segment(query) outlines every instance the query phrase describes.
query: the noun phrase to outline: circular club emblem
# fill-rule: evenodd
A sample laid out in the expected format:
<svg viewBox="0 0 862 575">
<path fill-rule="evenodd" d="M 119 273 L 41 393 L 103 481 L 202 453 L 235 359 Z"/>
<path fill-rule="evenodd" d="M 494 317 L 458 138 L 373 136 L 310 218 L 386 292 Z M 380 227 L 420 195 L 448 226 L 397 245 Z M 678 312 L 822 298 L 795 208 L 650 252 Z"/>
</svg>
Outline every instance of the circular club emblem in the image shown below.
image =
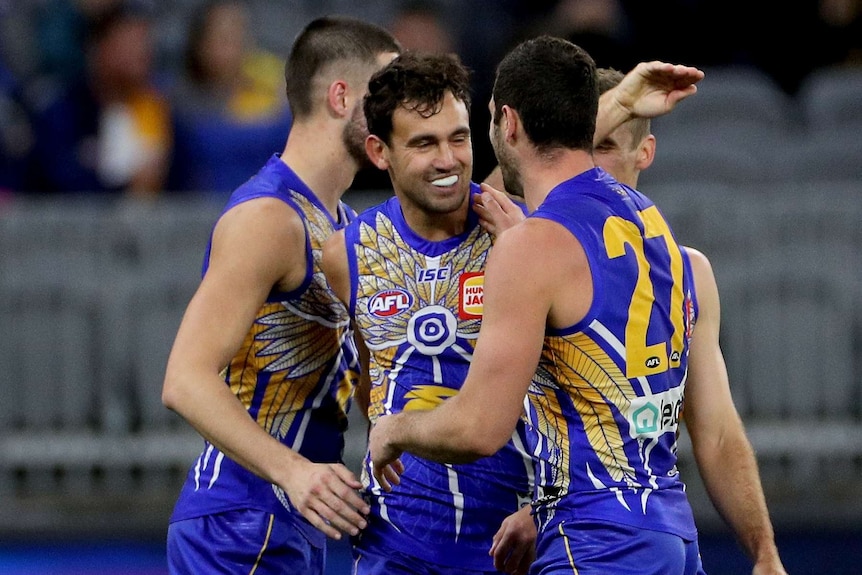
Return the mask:
<svg viewBox="0 0 862 575">
<path fill-rule="evenodd" d="M 453 345 L 456 341 L 457 319 L 450 310 L 441 306 L 428 306 L 420 310 L 412 316 L 408 324 L 407 335 L 408 341 L 422 354 L 431 356 L 439 354 Z"/>
</svg>

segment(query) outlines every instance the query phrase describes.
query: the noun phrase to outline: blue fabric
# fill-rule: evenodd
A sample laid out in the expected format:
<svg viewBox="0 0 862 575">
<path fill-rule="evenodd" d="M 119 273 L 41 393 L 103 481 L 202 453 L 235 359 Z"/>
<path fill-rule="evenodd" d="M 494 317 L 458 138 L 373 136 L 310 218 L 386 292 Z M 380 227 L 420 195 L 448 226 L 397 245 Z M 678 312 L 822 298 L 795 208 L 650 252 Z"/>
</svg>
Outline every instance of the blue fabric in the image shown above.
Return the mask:
<svg viewBox="0 0 862 575">
<path fill-rule="evenodd" d="M 589 575 L 705 575 L 701 562 L 697 540 L 687 541 L 676 535 L 662 532 L 642 529 L 609 522 L 562 521 L 550 532 L 543 533 L 537 545 L 537 558 L 530 571 L 531 575 L 568 574 Z"/>
<path fill-rule="evenodd" d="M 260 575 L 281 575 L 286 573 L 321 574 L 325 573 L 325 541 L 322 546 L 307 538 L 289 522 L 284 521 L 271 514 L 252 510 L 240 510 L 205 516 L 172 523 L 168 531 L 167 561 L 170 575 L 224 574 L 229 575 L 251 574 Z"/>
</svg>

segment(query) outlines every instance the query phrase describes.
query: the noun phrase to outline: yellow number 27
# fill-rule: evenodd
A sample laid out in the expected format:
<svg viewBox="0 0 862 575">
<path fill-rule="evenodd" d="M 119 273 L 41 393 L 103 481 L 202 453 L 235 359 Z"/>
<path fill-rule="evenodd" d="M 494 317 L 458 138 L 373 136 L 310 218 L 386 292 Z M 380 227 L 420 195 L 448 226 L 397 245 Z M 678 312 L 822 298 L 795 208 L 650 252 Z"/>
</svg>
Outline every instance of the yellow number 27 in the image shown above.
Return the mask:
<svg viewBox="0 0 862 575">
<path fill-rule="evenodd" d="M 632 378 L 656 374 L 678 366 L 683 348 L 684 322 L 682 278 L 683 272 L 682 255 L 664 219 L 654 205 L 638 213 L 644 225 L 645 232 L 643 236 L 635 223 L 618 216 L 607 218 L 603 230 L 604 239 L 608 257 L 612 259 L 626 255 L 625 246 L 630 246 L 637 260 L 638 270 L 637 282 L 629 306 L 625 335 L 627 377 Z M 667 342 L 647 344 L 647 333 L 655 300 L 654 286 L 650 278 L 650 263 L 645 255 L 644 246 L 645 239 L 660 238 L 664 240 L 669 256 L 673 284 L 670 305 L 670 317 L 673 328 L 669 358 Z"/>
</svg>

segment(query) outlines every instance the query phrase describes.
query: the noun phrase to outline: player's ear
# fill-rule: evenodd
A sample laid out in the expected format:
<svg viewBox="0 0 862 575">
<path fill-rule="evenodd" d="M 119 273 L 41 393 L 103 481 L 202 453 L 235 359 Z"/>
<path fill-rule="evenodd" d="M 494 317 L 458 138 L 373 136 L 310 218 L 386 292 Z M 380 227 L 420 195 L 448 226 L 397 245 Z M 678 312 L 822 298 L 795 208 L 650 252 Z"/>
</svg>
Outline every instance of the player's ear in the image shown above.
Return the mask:
<svg viewBox="0 0 862 575">
<path fill-rule="evenodd" d="M 327 89 L 327 107 L 330 113 L 337 117 L 342 117 L 348 115 L 350 111 L 348 103 L 348 85 L 346 81 L 340 79 L 332 82 Z"/>
<path fill-rule="evenodd" d="M 522 129 L 520 117 L 517 111 L 505 104 L 501 109 L 500 128 L 503 131 L 506 141 L 512 143 L 519 138 L 519 130 Z"/>
<path fill-rule="evenodd" d="M 365 146 L 366 152 L 370 160 L 378 169 L 387 170 L 389 166 L 389 159 L 388 157 L 389 149 L 385 142 L 375 135 L 369 135 L 365 141 Z"/>
<path fill-rule="evenodd" d="M 656 150 L 656 137 L 652 134 L 650 134 L 642 140 L 637 152 L 636 168 L 641 171 L 649 167 L 654 161 Z"/>
</svg>

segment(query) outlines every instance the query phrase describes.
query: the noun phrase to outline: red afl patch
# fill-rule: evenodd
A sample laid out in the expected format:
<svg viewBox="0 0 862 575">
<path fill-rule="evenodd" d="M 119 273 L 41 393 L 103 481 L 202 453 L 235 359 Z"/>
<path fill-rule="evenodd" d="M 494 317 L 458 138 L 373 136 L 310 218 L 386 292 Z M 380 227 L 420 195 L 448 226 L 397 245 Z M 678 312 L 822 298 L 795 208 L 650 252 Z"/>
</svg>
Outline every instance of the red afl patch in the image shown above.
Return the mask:
<svg viewBox="0 0 862 575">
<path fill-rule="evenodd" d="M 391 317 L 411 307 L 412 303 L 412 296 L 406 291 L 398 289 L 380 291 L 370 299 L 368 305 L 368 311 L 373 315 L 379 317 Z"/>
</svg>

